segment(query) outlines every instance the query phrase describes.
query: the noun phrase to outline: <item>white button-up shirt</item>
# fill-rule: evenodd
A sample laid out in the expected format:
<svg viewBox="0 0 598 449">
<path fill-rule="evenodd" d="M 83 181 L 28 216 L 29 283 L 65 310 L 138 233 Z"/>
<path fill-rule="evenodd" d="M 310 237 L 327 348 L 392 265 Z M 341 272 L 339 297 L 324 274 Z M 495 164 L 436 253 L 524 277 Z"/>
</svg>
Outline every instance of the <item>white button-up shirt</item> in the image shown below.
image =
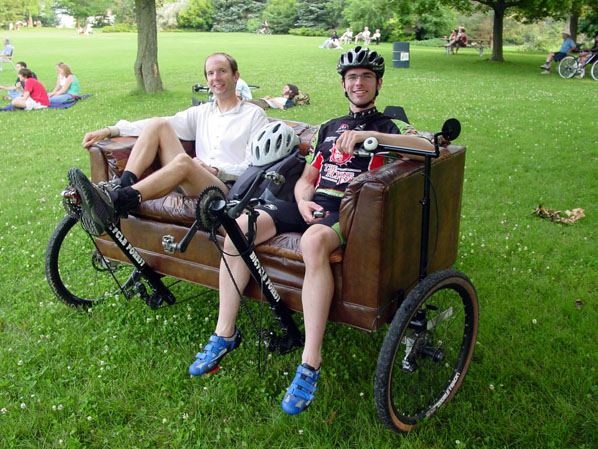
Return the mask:
<svg viewBox="0 0 598 449">
<path fill-rule="evenodd" d="M 237 178 L 248 166 L 251 143 L 254 137 L 268 122 L 266 115 L 261 108 L 253 104 L 241 101 L 235 108 L 225 112 L 220 111 L 216 102 L 207 103 L 184 110 L 173 116 L 163 117 L 170 123 L 180 140 L 195 140 L 196 156 L 205 163 L 219 169 L 219 177 L 224 180 Z M 148 119 L 132 122 L 121 120 L 115 125 L 122 136 L 139 136 Z"/>
</svg>

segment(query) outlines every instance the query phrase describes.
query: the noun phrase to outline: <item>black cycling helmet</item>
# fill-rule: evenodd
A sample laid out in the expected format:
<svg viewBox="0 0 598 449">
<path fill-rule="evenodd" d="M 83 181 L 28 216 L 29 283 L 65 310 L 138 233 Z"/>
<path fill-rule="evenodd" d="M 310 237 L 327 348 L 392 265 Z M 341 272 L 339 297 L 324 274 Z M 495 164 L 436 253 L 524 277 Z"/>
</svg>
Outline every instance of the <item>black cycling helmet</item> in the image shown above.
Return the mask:
<svg viewBox="0 0 598 449">
<path fill-rule="evenodd" d="M 337 71 L 343 78 L 347 70 L 354 68 L 364 68 L 372 70 L 376 75 L 377 79 L 383 76 L 385 68 L 384 62 L 384 58 L 374 51 L 371 51 L 367 48 L 358 46 L 340 56 L 337 67 Z"/>
</svg>

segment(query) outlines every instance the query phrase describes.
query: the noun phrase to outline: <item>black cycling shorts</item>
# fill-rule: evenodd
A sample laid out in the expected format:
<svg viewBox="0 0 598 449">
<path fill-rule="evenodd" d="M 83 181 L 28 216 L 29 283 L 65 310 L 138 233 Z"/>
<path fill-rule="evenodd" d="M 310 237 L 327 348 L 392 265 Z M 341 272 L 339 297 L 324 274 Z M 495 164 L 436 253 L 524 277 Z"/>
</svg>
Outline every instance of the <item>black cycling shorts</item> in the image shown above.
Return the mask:
<svg viewBox="0 0 598 449">
<path fill-rule="evenodd" d="M 297 203 L 278 200 L 259 207 L 258 209 L 267 213 L 272 217 L 275 225 L 277 234 L 288 232 L 296 232 L 303 233 L 311 226 L 304 221 L 299 211 Z M 343 243 L 346 241 L 340 233 L 339 220 L 339 210 L 341 198 L 336 198 L 329 195 L 321 194 L 316 194 L 312 201 L 323 207 L 325 211 L 329 212 L 329 215 L 312 224 L 321 224 L 330 227 L 336 231 Z"/>
</svg>

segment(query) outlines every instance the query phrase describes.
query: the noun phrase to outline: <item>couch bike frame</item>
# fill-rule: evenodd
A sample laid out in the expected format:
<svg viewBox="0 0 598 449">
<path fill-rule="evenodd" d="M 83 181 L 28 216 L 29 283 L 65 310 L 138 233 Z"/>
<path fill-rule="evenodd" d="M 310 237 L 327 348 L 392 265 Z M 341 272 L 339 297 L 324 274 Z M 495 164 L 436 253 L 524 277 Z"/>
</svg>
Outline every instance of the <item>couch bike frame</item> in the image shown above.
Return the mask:
<svg viewBox="0 0 598 449">
<path fill-rule="evenodd" d="M 467 276 L 457 270 L 444 269 L 428 274 L 428 256 L 431 201 L 434 190 L 431 180 L 431 160 L 440 156 L 438 138 L 455 139 L 460 129 L 458 122 L 453 119 L 445 122 L 442 132 L 434 134 L 434 151 L 428 151 L 402 147 L 380 146 L 372 152 L 357 150 L 357 156 L 370 157 L 374 154 L 399 158 L 398 152 L 424 156 L 423 176 L 424 194 L 420 202 L 422 209 L 419 273 L 415 286 L 406 297 L 400 294 L 400 305 L 391 320 L 379 354 L 375 377 L 374 396 L 379 417 L 388 428 L 397 432 L 411 431 L 453 398 L 462 383 L 471 362 L 478 330 L 478 302 L 475 288 Z M 58 225 L 49 241 L 46 254 L 46 275 L 51 288 L 58 298 L 71 306 L 86 307 L 120 292 L 128 299 L 138 294 L 152 308 L 175 303 L 172 285 L 165 285 L 162 276 L 152 268 L 129 242 L 117 225 L 111 226 L 106 232 L 128 259 L 132 267 L 111 260 L 103 256 L 94 239 L 79 226 L 80 209 L 76 192 L 68 190 L 62 193 L 68 214 Z M 218 188 L 209 188 L 200 195 L 197 204 L 195 222 L 180 242 L 175 242 L 173 237 L 165 236 L 162 243 L 166 253 L 184 253 L 197 230 L 211 231 L 223 226 L 259 286 L 283 332 L 280 336 L 272 332 L 267 340 L 268 349 L 284 353 L 303 345 L 303 336 L 287 307 L 276 290 L 252 245 L 256 214 L 255 208 L 260 202 L 252 196 L 255 190 L 264 178 L 280 183 L 280 175 L 262 172 L 244 197 L 234 201 L 226 201 L 224 194 Z M 111 292 L 100 291 L 89 299 L 88 291 L 94 288 L 96 282 L 86 282 L 80 287 L 82 294 L 75 293 L 75 284 L 81 276 L 81 267 L 73 267 L 76 273 L 69 273 L 73 260 L 71 253 L 79 253 L 86 244 L 91 255 L 90 280 L 102 275 L 115 279 L 118 288 Z M 249 215 L 249 231 L 245 235 L 235 221 L 242 212 Z"/>
</svg>

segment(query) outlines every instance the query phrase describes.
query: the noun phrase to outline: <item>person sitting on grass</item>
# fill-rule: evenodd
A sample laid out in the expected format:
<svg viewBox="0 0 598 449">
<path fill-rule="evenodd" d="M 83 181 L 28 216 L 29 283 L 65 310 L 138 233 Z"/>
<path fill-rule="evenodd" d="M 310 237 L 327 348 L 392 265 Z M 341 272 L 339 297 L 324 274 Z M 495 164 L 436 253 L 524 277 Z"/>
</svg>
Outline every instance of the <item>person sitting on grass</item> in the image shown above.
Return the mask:
<svg viewBox="0 0 598 449">
<path fill-rule="evenodd" d="M 544 69 L 540 74 L 549 74 L 551 66 L 553 61 L 558 62 L 560 61 L 573 52 L 577 45 L 570 37 L 570 33 L 567 29 L 562 32 L 563 43 L 559 51 L 549 53 L 546 62 L 540 67 Z"/>
<path fill-rule="evenodd" d="M 15 83 L 13 86 L 0 86 L 0 90 L 7 90 L 8 95 L 4 96 L 2 100 L 10 101 L 21 96 L 23 92 L 25 84 L 24 82 L 20 80 L 18 74 Z M 27 64 L 22 61 L 15 63 L 15 67 L 18 73 L 22 68 L 27 68 Z M 32 72 L 32 78 L 37 79 L 36 73 Z"/>
<path fill-rule="evenodd" d="M 12 100 L 12 105 L 16 108 L 27 110 L 40 109 L 47 108 L 50 103 L 48 96 L 44 87 L 37 79 L 33 78 L 33 72 L 26 68 L 21 68 L 19 71 L 19 80 L 24 83 L 22 95 Z"/>
<path fill-rule="evenodd" d="M 52 92 L 48 94 L 51 104 L 60 104 L 74 101 L 79 95 L 80 86 L 77 77 L 73 74 L 69 65 L 63 62 L 56 63 L 56 70 L 58 73 L 56 84 Z"/>
<path fill-rule="evenodd" d="M 282 401 L 282 409 L 289 414 L 302 413 L 313 401 L 320 372 L 324 333 L 334 292 L 334 281 L 330 264 L 330 254 L 345 243 L 345 237 L 340 233 L 339 210 L 344 191 L 352 180 L 362 173 L 384 164 L 384 157 L 363 158 L 354 155 L 355 147 L 370 137 L 376 137 L 380 143 L 432 150 L 434 146 L 408 125 L 385 116 L 376 110 L 374 103 L 381 88 L 385 66 L 383 58 L 375 52 L 358 46 L 341 55 L 336 70 L 341 76 L 341 85 L 349 102 L 349 115 L 328 121 L 320 127 L 315 150 L 309 155 L 303 172 L 294 189 L 295 202 L 276 201 L 258 208 L 255 243 L 257 245 L 280 233 L 291 232 L 303 233 L 300 244 L 305 267 L 302 295 L 305 329 L 305 343 L 302 356 L 294 378 Z M 239 347 L 242 333 L 235 327 L 240 301 L 235 284 L 241 293 L 250 280 L 250 273 L 242 258 L 232 256 L 239 253 L 227 236 L 224 245 L 224 254 L 219 273 L 219 315 L 214 333 L 189 368 L 190 375 L 198 376 L 215 372 L 224 356 Z M 242 230 L 246 231 L 248 223 L 247 215 L 242 215 L 237 221 Z"/>
<path fill-rule="evenodd" d="M 128 159 L 124 172 L 119 180 L 98 185 L 92 184 L 83 172 L 77 168 L 71 168 L 68 173 L 69 185 L 77 191 L 82 201 L 82 225 L 91 235 L 100 235 L 113 223 L 139 205 L 142 201 L 161 197 L 179 188 L 187 195 L 199 195 L 206 187 L 214 185 L 228 193 L 226 181 L 235 179 L 247 169 L 250 153 L 250 145 L 253 138 L 267 123 L 267 118 L 263 110 L 237 98 L 235 88 L 239 73 L 236 60 L 226 53 L 214 53 L 205 60 L 204 71 L 208 86 L 213 93 L 215 101 L 189 108 L 170 117 L 148 119 L 135 122 L 119 121 L 116 125 L 89 132 L 84 136 L 82 145 L 86 148 L 103 139 L 120 135 L 139 136 Z M 162 168 L 145 178 L 139 179 L 156 158 L 160 160 Z M 185 151 L 179 139 L 195 141 L 195 157 L 191 157 Z"/>
</svg>

